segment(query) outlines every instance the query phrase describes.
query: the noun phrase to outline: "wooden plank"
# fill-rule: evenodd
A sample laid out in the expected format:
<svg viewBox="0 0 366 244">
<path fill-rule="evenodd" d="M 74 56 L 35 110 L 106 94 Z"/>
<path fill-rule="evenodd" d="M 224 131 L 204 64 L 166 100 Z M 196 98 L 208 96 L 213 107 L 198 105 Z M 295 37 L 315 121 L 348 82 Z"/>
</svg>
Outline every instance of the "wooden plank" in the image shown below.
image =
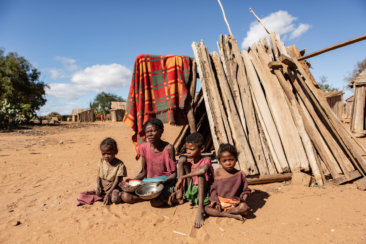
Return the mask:
<svg viewBox="0 0 366 244">
<path fill-rule="evenodd" d="M 292 173 L 286 173 L 284 174 L 279 174 L 262 176 L 258 178 L 249 178 L 248 176 L 247 180 L 249 185 L 253 185 L 262 184 L 278 182 L 288 181 L 291 180 L 292 176 Z"/>
<path fill-rule="evenodd" d="M 291 86 L 285 79 L 282 73 L 278 68 L 273 70 L 277 77 L 280 84 L 284 92 L 292 105 L 290 108 L 295 119 L 297 128 L 298 128 L 307 156 L 310 165 L 315 179 L 318 185 L 323 185 L 323 177 L 320 170 L 317 162 L 315 153 L 308 134 L 306 132 L 304 123 L 299 111 L 298 105 L 295 96 L 292 92 Z M 269 65 L 271 69 L 275 66 Z M 282 66 L 281 64 L 276 67 Z"/>
<path fill-rule="evenodd" d="M 210 130 L 214 146 L 216 152 L 218 151 L 219 145 L 218 139 L 216 135 L 214 124 L 214 121 L 212 113 L 211 106 L 209 102 L 207 93 L 205 87 L 206 83 L 204 81 L 205 78 L 201 61 L 198 49 L 198 45 L 194 42 L 193 41 L 192 46 L 193 51 L 197 65 L 197 69 L 199 74 L 202 87 L 202 90 L 205 90 L 203 93 L 208 120 L 209 122 Z"/>
<path fill-rule="evenodd" d="M 246 70 L 249 83 L 252 91 L 254 95 L 253 96 L 254 104 L 258 107 L 256 109 L 262 118 L 261 123 L 267 136 L 267 140 L 269 144 L 273 158 L 275 159 L 275 163 L 278 171 L 280 171 L 280 167 L 284 173 L 289 171 L 289 166 L 285 154 L 283 150 L 282 143 L 280 138 L 275 124 L 273 120 L 272 115 L 269 108 L 259 81 L 253 65 L 250 60 L 249 55 L 247 51 L 242 51 L 241 53 L 243 58 Z"/>
<path fill-rule="evenodd" d="M 213 51 L 212 57 L 220 88 L 222 95 L 222 99 L 224 103 L 227 112 L 229 124 L 232 130 L 233 135 L 233 139 L 237 148 L 239 152 L 239 157 L 238 159 L 240 167 L 245 173 L 249 175 L 258 174 L 258 170 L 256 168 L 254 159 L 251 152 L 247 138 L 242 127 L 237 109 L 229 87 L 228 82 L 224 73 L 224 70 L 217 53 Z"/>
<path fill-rule="evenodd" d="M 244 109 L 242 103 L 240 95 L 240 91 L 238 85 L 236 81 L 236 74 L 237 66 L 232 58 L 230 58 L 230 47 L 228 44 L 228 37 L 223 35 L 220 35 L 220 42 L 218 43 L 219 51 L 222 60 L 225 73 L 227 77 L 229 86 L 234 98 L 237 109 L 240 119 L 240 121 L 244 130 L 246 135 L 247 135 L 247 127 L 244 113 Z"/>
<path fill-rule="evenodd" d="M 301 60 L 308 59 L 312 57 L 314 57 L 323 53 L 336 49 L 361 41 L 366 40 L 366 35 L 362 35 L 362 36 L 357 37 L 347 41 L 345 41 L 341 43 L 335 45 L 329 46 L 331 47 L 324 48 L 315 52 L 313 52 L 307 55 L 303 56 L 297 59 L 300 61 Z"/>
<path fill-rule="evenodd" d="M 268 60 L 264 51 L 260 46 L 256 47 L 256 52 L 253 51 L 249 53 L 251 57 L 266 93 L 266 97 L 279 133 L 287 159 L 293 173 L 300 170 L 309 171 L 309 163 L 299 133 L 292 116 L 290 108 L 283 90 L 277 79 L 276 75 L 270 72 L 267 65 L 268 64 Z M 262 61 L 261 63 L 260 57 Z"/>
<path fill-rule="evenodd" d="M 355 86 L 354 84 L 354 102 L 352 115 L 351 132 L 357 134 L 362 133 L 364 132 L 365 122 L 365 86 Z"/>
<path fill-rule="evenodd" d="M 247 127 L 247 136 L 257 165 L 259 169 L 261 175 L 268 174 L 268 170 L 263 152 L 262 146 L 260 140 L 258 128 L 254 110 L 254 107 L 251 94 L 249 84 L 246 75 L 243 60 L 240 54 L 239 48 L 237 42 L 233 36 L 228 36 L 228 44 L 231 48 L 230 50 L 229 57 L 232 57 L 234 62 L 232 63 L 236 64 L 236 69 L 235 76 L 230 76 L 234 79 L 232 82 L 236 82 L 238 85 L 240 93 L 243 106 L 245 119 Z"/>
<path fill-rule="evenodd" d="M 187 100 L 188 108 L 187 117 L 189 124 L 191 133 L 196 132 L 196 123 L 194 114 L 195 102 L 194 104 L 195 98 L 196 88 L 197 78 L 196 73 L 197 75 L 197 68 L 196 61 L 193 59 L 191 59 L 191 64 L 192 64 L 191 68 L 192 72 L 192 77 L 191 79 L 189 92 L 187 98 L 188 102 Z"/>
</svg>

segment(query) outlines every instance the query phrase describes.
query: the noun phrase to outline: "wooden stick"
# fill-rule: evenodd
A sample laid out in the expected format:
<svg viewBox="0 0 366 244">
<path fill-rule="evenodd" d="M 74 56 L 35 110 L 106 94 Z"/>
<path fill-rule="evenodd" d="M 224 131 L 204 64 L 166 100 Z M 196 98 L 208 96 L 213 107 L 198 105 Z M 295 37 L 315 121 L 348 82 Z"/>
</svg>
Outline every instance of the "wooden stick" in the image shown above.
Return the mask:
<svg viewBox="0 0 366 244">
<path fill-rule="evenodd" d="M 255 16 L 257 20 L 263 27 L 268 34 L 270 34 L 271 33 L 265 25 L 261 20 L 250 7 L 249 10 L 254 16 Z"/>
<path fill-rule="evenodd" d="M 325 48 L 322 49 L 318 51 L 314 52 L 311 53 L 306 55 L 299 58 L 298 57 L 298 61 L 311 58 L 326 52 L 345 46 L 361 41 L 366 40 L 366 35 L 363 35 L 358 37 L 341 43 Z"/>
<path fill-rule="evenodd" d="M 262 176 L 258 178 L 247 178 L 248 184 L 251 185 L 262 184 L 278 182 L 288 181 L 292 179 L 292 173 L 286 173 L 284 174 L 276 174 L 272 175 Z"/>
<path fill-rule="evenodd" d="M 231 35 L 232 35 L 231 29 L 228 22 L 226 18 L 225 12 L 222 5 L 220 0 L 218 0 L 218 2 L 221 8 L 225 22 L 228 28 L 230 36 Z"/>
</svg>

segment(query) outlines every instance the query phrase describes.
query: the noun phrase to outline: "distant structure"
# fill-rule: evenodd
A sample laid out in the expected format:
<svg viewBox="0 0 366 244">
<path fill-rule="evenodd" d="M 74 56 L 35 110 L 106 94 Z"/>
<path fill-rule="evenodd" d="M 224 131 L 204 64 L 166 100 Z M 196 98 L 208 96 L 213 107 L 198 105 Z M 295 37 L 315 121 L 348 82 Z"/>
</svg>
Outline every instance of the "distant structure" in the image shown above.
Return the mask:
<svg viewBox="0 0 366 244">
<path fill-rule="evenodd" d="M 88 109 L 73 109 L 72 112 L 72 122 L 94 122 L 95 120 L 95 115 L 93 111 L 94 110 Z"/>
<path fill-rule="evenodd" d="M 344 101 L 346 102 L 345 106 L 345 110 L 344 117 L 343 116 L 344 121 L 349 123 L 352 115 L 352 112 L 354 100 L 354 96 L 352 96 L 348 98 Z"/>
<path fill-rule="evenodd" d="M 342 91 L 332 90 L 334 91 L 328 91 L 324 93 L 324 95 L 329 105 L 339 119 L 341 120 L 344 112 L 343 97 L 344 92 Z"/>
<path fill-rule="evenodd" d="M 366 69 L 364 69 L 356 78 L 352 80 L 349 86 L 352 86 L 354 91 L 354 99 L 351 118 L 351 122 L 350 126 L 352 133 L 354 133 L 356 137 L 362 137 L 366 135 L 365 116 L 366 115 L 365 111 L 366 105 L 365 107 L 366 101 Z"/>
<path fill-rule="evenodd" d="M 125 113 L 126 107 L 126 102 L 124 101 L 112 101 L 111 104 L 110 113 L 111 117 L 111 121 L 115 122 L 120 121 L 122 121 Z"/>
</svg>

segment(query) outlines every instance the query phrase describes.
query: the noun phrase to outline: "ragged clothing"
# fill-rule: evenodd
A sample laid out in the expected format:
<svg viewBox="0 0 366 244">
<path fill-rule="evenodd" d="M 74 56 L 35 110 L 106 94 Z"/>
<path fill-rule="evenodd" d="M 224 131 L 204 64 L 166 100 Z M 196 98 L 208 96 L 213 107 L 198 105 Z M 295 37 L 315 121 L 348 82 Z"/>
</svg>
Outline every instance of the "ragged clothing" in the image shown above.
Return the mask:
<svg viewBox="0 0 366 244">
<path fill-rule="evenodd" d="M 103 190 L 106 192 L 111 188 L 115 179 L 115 177 L 126 177 L 127 175 L 127 171 L 125 166 L 123 162 L 116 158 L 115 158 L 112 165 L 106 161 L 102 159 L 99 162 L 99 170 L 98 175 L 103 181 L 108 182 L 107 186 L 105 186 Z"/>
<path fill-rule="evenodd" d="M 194 164 L 191 163 L 191 173 L 192 173 L 197 169 L 204 166 L 205 165 L 209 165 L 209 167 L 206 173 L 205 174 L 205 179 L 207 183 L 208 186 L 210 186 L 214 180 L 214 172 L 210 158 L 204 157 L 198 163 Z M 194 176 L 192 177 L 193 185 L 196 186 L 198 185 L 198 176 Z M 193 159 L 188 159 L 188 162 L 191 162 L 192 160 Z"/>
<path fill-rule="evenodd" d="M 152 151 L 150 142 L 146 142 L 141 145 L 138 150 L 139 155 L 143 156 L 146 160 L 147 174 L 146 178 L 153 178 L 161 176 L 170 175 L 175 172 L 176 172 L 177 168 L 176 167 L 176 162 L 172 159 L 171 159 L 169 154 L 168 147 L 169 143 L 163 141 L 164 148 L 162 152 L 158 152 L 158 153 Z"/>
<path fill-rule="evenodd" d="M 213 202 L 220 203 L 219 197 L 230 199 L 239 199 L 245 194 L 250 194 L 251 190 L 249 189 L 248 184 L 244 172 L 240 171 L 234 174 L 220 174 L 220 171 L 222 171 L 225 169 L 217 169 L 215 176 L 215 178 L 210 190 L 210 201 Z"/>
<path fill-rule="evenodd" d="M 103 201 L 105 196 L 107 195 L 103 194 L 100 196 L 96 195 L 96 191 L 87 191 L 79 194 L 77 198 L 77 202 L 76 204 L 77 206 L 81 206 L 86 204 L 91 205 L 95 202 L 98 201 Z M 111 192 L 120 192 L 122 191 L 118 188 L 119 189 L 115 189 Z"/>
<path fill-rule="evenodd" d="M 185 108 L 185 103 L 188 92 L 188 88 L 191 75 L 191 62 L 189 56 L 165 55 L 157 55 L 141 54 L 137 56 L 134 66 L 134 70 L 127 102 L 125 115 L 123 121 L 133 129 L 134 133 L 132 139 L 135 144 L 137 152 L 139 146 L 145 141 L 143 137 L 143 124 L 148 120 L 152 118 L 157 118 L 161 120 L 165 123 L 169 122 L 179 125 L 183 125 L 187 124 L 187 120 Z"/>
</svg>

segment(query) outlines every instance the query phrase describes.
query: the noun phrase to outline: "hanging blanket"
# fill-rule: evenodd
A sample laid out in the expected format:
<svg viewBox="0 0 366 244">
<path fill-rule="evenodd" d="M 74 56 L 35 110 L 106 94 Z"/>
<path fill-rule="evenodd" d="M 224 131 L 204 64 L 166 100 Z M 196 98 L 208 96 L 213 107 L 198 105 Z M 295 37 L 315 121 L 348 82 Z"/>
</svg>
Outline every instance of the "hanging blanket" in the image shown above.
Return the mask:
<svg viewBox="0 0 366 244">
<path fill-rule="evenodd" d="M 169 122 L 178 125 L 183 125 L 187 124 L 187 120 L 185 108 L 185 102 L 188 91 L 187 89 L 191 74 L 191 65 L 190 58 L 186 56 L 166 55 L 155 55 L 141 54 L 137 56 L 134 66 L 134 71 L 132 79 L 126 107 L 126 112 L 123 121 L 133 129 L 134 133 L 132 139 L 135 144 L 135 148 L 137 153 L 138 146 L 144 142 L 143 125 L 146 121 L 152 118 L 156 118 L 160 119 L 165 123 Z"/>
</svg>

